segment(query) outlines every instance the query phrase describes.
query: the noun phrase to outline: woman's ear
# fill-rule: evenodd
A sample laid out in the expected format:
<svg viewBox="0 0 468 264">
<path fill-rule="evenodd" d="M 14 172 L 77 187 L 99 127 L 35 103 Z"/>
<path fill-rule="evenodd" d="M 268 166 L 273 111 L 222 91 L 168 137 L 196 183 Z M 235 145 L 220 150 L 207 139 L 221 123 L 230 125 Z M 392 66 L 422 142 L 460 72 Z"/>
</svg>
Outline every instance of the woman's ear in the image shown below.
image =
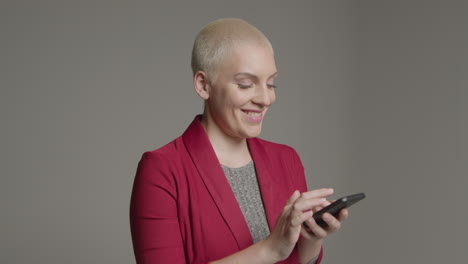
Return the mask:
<svg viewBox="0 0 468 264">
<path fill-rule="evenodd" d="M 196 92 L 198 96 L 204 100 L 206 100 L 209 98 L 210 90 L 210 83 L 205 72 L 201 71 L 197 71 L 199 72 L 196 72 L 193 79 L 195 92 Z"/>
</svg>

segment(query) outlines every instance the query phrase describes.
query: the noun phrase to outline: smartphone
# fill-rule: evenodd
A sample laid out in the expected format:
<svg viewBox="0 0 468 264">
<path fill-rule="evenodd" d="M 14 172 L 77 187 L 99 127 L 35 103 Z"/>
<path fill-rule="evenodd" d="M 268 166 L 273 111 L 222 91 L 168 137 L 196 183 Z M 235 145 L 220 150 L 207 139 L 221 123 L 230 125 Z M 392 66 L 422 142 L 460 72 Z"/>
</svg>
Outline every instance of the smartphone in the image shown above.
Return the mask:
<svg viewBox="0 0 468 264">
<path fill-rule="evenodd" d="M 363 193 L 359 193 L 357 194 L 349 195 L 336 200 L 336 201 L 332 203 L 326 207 L 317 212 L 313 214 L 313 217 L 317 224 L 318 224 L 323 227 L 327 227 L 327 226 L 326 222 L 322 219 L 322 215 L 327 212 L 331 214 L 336 217 L 337 217 L 341 209 L 347 208 L 359 201 L 365 198 L 365 194 Z M 307 231 L 311 231 L 310 230 L 305 222 L 304 223 L 304 227 L 305 225 Z"/>
</svg>

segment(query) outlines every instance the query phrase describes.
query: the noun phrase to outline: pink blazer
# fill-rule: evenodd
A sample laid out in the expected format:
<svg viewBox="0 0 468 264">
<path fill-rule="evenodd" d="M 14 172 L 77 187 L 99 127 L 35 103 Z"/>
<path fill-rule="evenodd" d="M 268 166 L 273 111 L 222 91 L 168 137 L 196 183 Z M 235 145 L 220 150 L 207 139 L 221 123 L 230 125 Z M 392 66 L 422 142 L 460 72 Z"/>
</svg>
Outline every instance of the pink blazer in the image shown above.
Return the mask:
<svg viewBox="0 0 468 264">
<path fill-rule="evenodd" d="M 130 208 L 130 223 L 136 262 L 140 264 L 158 263 L 169 264 L 189 264 L 207 263 L 230 255 L 249 246 L 253 243 L 247 224 L 208 138 L 197 116 L 184 134 L 160 149 L 144 153 L 139 163 L 134 183 Z M 246 140 L 254 162 L 269 227 L 272 231 L 276 220 L 290 195 L 296 190 L 303 192 L 307 190 L 303 166 L 295 150 L 290 147 L 255 138 Z M 289 257 L 281 263 L 299 263 L 296 248 Z M 321 263 L 322 251 L 317 262 Z"/>
</svg>

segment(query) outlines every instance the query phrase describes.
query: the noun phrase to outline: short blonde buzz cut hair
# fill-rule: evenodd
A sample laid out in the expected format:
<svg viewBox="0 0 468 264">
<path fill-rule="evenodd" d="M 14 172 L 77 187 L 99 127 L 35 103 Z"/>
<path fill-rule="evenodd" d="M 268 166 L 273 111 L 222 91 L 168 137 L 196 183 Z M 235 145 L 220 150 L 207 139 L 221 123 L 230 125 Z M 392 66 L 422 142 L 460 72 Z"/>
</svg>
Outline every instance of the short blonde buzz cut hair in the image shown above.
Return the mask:
<svg viewBox="0 0 468 264">
<path fill-rule="evenodd" d="M 212 22 L 203 27 L 200 32 L 196 36 L 192 51 L 191 65 L 193 74 L 194 75 L 199 71 L 205 72 L 212 81 L 216 78 L 216 67 L 221 63 L 224 58 L 228 56 L 233 47 L 239 44 L 244 43 L 263 45 L 267 45 L 273 51 L 271 43 L 263 33 L 254 26 L 241 19 L 235 18 L 224 18 Z"/>
</svg>

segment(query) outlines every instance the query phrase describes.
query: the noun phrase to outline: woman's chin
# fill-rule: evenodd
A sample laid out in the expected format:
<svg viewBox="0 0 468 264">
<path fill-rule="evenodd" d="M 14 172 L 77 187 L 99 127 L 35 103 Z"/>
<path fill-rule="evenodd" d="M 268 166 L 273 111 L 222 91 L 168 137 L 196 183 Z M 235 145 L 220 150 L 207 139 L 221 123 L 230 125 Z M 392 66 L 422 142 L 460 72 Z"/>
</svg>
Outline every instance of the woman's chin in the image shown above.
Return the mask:
<svg viewBox="0 0 468 264">
<path fill-rule="evenodd" d="M 247 130 L 243 133 L 243 137 L 248 138 L 253 138 L 258 137 L 261 133 L 261 126 L 260 126 L 257 128 Z"/>
</svg>

